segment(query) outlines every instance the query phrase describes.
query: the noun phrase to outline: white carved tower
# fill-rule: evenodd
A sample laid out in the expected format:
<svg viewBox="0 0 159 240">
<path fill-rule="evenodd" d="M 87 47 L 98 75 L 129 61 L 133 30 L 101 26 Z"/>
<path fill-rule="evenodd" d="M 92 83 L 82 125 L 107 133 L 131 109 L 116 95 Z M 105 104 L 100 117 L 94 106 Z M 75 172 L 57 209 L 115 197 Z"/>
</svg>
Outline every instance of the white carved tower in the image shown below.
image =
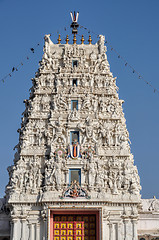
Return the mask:
<svg viewBox="0 0 159 240">
<path fill-rule="evenodd" d="M 44 54 L 38 71 L 32 80 L 33 84 L 29 100 L 25 100 L 25 109 L 19 134 L 19 141 L 14 160 L 14 165 L 8 168 L 9 176 L 9 182 L 6 188 L 6 197 L 11 213 L 11 240 L 42 240 L 46 239 L 55 240 L 84 240 L 137 240 L 137 229 L 138 211 L 140 204 L 140 181 L 130 148 L 129 134 L 127 130 L 122 106 L 123 100 L 119 99 L 117 91 L 116 80 L 110 71 L 110 67 L 107 59 L 105 41 L 104 36 L 100 35 L 99 40 L 95 45 L 91 44 L 91 35 L 89 39 L 89 44 L 84 44 L 83 36 L 80 44 L 76 44 L 77 19 L 74 15 L 72 25 L 74 37 L 73 44 L 69 44 L 67 36 L 65 45 L 58 38 L 58 45 L 52 42 L 49 35 L 45 36 Z"/>
</svg>

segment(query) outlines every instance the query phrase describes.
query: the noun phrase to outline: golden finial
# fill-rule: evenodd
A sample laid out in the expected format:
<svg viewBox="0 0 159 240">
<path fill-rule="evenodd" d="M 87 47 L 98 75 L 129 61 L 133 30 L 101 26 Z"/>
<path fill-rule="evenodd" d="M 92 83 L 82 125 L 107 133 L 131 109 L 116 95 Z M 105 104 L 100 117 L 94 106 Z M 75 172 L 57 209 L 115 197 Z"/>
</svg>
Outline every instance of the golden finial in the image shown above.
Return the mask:
<svg viewBox="0 0 159 240">
<path fill-rule="evenodd" d="M 57 40 L 58 40 L 58 44 L 62 43 L 61 42 L 61 38 L 59 33 L 59 36 Z"/>
<path fill-rule="evenodd" d="M 88 41 L 90 45 L 92 42 L 91 35 L 89 35 L 89 38 Z"/>
<path fill-rule="evenodd" d="M 68 34 L 66 37 L 66 41 L 65 39 L 67 45 L 69 41 Z"/>
<path fill-rule="evenodd" d="M 77 39 L 76 38 L 76 34 L 74 34 L 73 43 L 74 44 L 76 44 Z"/>
<path fill-rule="evenodd" d="M 84 44 L 84 36 L 82 34 L 81 43 L 82 44 Z"/>
</svg>

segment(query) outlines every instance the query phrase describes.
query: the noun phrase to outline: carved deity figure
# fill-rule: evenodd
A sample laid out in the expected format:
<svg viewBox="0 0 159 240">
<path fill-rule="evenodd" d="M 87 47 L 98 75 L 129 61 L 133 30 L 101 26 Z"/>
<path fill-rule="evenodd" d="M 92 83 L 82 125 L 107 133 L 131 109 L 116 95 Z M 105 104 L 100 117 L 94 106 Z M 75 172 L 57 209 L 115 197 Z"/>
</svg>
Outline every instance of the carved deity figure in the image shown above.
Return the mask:
<svg viewBox="0 0 159 240">
<path fill-rule="evenodd" d="M 54 159 L 50 160 L 48 160 L 46 161 L 45 174 L 45 185 L 48 186 L 52 186 L 52 189 L 54 189 L 56 185 L 56 189 L 59 190 L 61 189 L 62 179 L 62 169 L 63 167 L 62 160 L 57 154 L 55 160 Z"/>
<path fill-rule="evenodd" d="M 65 131 L 62 125 L 60 117 L 59 117 L 57 122 L 55 122 L 55 126 L 54 127 L 55 131 L 54 138 L 53 142 L 60 142 L 58 141 L 65 143 L 66 140 L 64 135 L 64 131 Z"/>
<path fill-rule="evenodd" d="M 97 112 L 98 110 L 98 97 L 96 95 L 93 100 L 93 108 L 94 112 Z"/>
<path fill-rule="evenodd" d="M 109 173 L 109 181 L 108 179 L 109 186 L 112 192 L 112 194 L 118 194 L 117 183 L 117 172 L 116 171 L 112 171 L 112 169 Z"/>
<path fill-rule="evenodd" d="M 56 160 L 54 163 L 54 174 L 56 185 L 57 190 L 61 190 L 62 180 L 62 162 L 60 157 L 58 156 L 57 155 Z"/>
<path fill-rule="evenodd" d="M 58 108 L 67 110 L 68 108 L 67 102 L 66 101 L 62 95 L 62 93 L 59 93 L 56 99 L 55 108 L 55 109 L 59 109 Z"/>
<path fill-rule="evenodd" d="M 96 184 L 97 188 L 101 191 L 103 191 L 105 186 L 104 182 L 105 180 L 104 170 L 103 170 L 101 166 L 100 168 L 98 168 L 96 179 Z"/>
<path fill-rule="evenodd" d="M 92 156 L 90 156 L 89 161 L 88 165 L 87 163 L 88 178 L 89 189 L 90 191 L 94 189 L 95 182 L 96 176 L 97 168 Z"/>
<path fill-rule="evenodd" d="M 99 139 L 103 139 L 103 141 L 102 141 L 104 145 L 106 145 L 111 146 L 112 144 L 113 139 L 112 138 L 113 135 L 112 130 L 109 125 L 108 126 L 106 122 L 105 121 L 102 125 L 101 123 L 98 129 Z"/>
<path fill-rule="evenodd" d="M 90 111 L 91 105 L 91 98 L 89 93 L 87 93 L 83 101 L 82 107 L 80 108 L 85 109 L 89 109 Z"/>
<path fill-rule="evenodd" d="M 99 39 L 98 43 L 99 47 L 99 53 L 102 54 L 106 52 L 106 46 L 104 45 L 105 43 L 105 37 L 103 35 L 99 35 Z"/>
<path fill-rule="evenodd" d="M 78 126 L 83 133 L 84 135 L 83 139 L 82 144 L 85 144 L 87 138 L 88 142 L 94 141 L 92 142 L 97 143 L 97 139 L 96 141 L 94 134 L 95 136 L 94 131 L 94 127 L 92 122 L 88 116 L 86 119 L 86 125 L 84 130 L 80 127 L 80 123 Z"/>
</svg>

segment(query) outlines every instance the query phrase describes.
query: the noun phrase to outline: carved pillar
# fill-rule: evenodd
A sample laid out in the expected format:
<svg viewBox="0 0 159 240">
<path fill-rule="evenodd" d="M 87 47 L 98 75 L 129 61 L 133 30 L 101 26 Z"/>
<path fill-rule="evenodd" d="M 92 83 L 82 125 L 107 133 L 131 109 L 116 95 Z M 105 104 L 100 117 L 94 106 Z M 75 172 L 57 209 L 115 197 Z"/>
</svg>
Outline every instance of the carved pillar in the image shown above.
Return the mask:
<svg viewBox="0 0 159 240">
<path fill-rule="evenodd" d="M 11 220 L 10 224 L 11 228 L 10 236 L 11 240 L 13 237 L 13 222 Z"/>
<path fill-rule="evenodd" d="M 45 240 L 47 239 L 47 213 L 46 206 L 44 206 L 44 208 L 41 213 L 41 217 L 43 221 L 43 230 L 42 239 Z"/>
<path fill-rule="evenodd" d="M 122 240 L 122 224 L 120 222 L 117 224 L 118 228 L 118 238 L 116 239 L 121 240 Z"/>
<path fill-rule="evenodd" d="M 40 240 L 40 223 L 37 223 L 36 226 L 36 240 Z"/>
<path fill-rule="evenodd" d="M 18 220 L 17 219 L 13 219 L 12 221 L 13 225 L 12 238 L 12 240 L 17 240 L 18 239 L 17 234 L 18 234 L 17 225 Z"/>
<path fill-rule="evenodd" d="M 48 238 L 48 234 L 47 225 L 47 220 L 46 218 L 45 227 L 45 240 L 49 239 Z"/>
<path fill-rule="evenodd" d="M 113 226 L 113 228 L 114 238 L 112 239 L 117 240 L 118 240 L 118 234 L 119 236 L 118 231 L 118 223 L 114 223 Z"/>
<path fill-rule="evenodd" d="M 70 184 L 69 183 L 69 171 L 67 170 L 65 171 L 66 177 L 66 185 Z"/>
<path fill-rule="evenodd" d="M 31 235 L 30 240 L 34 240 L 34 224 L 32 222 L 31 227 L 31 232 L 30 237 Z"/>
<path fill-rule="evenodd" d="M 27 226 L 29 226 L 29 240 L 34 240 L 34 225 L 35 224 L 31 223 Z"/>
<path fill-rule="evenodd" d="M 20 240 L 26 240 L 26 236 L 25 229 L 26 231 L 25 226 L 26 219 L 21 219 L 21 235 Z"/>
<path fill-rule="evenodd" d="M 130 240 L 129 235 L 130 237 L 129 226 L 129 219 L 125 219 L 124 222 L 124 240 Z"/>
<path fill-rule="evenodd" d="M 138 223 L 137 219 L 133 219 L 132 222 L 133 236 L 133 240 L 138 240 L 137 231 L 137 221 Z"/>
<path fill-rule="evenodd" d="M 47 230 L 46 232 L 46 219 L 44 219 L 43 222 L 43 240 L 44 240 L 48 239 L 46 237 Z"/>
<path fill-rule="evenodd" d="M 113 224 L 111 223 L 109 223 L 109 240 L 113 240 Z"/>
<path fill-rule="evenodd" d="M 107 219 L 103 218 L 103 239 L 105 240 L 109 240 L 109 225 L 107 223 Z"/>
<path fill-rule="evenodd" d="M 85 170 L 84 172 L 82 168 L 81 171 L 81 185 L 83 186 L 85 183 Z"/>
<path fill-rule="evenodd" d="M 117 238 L 117 228 L 116 230 L 117 225 L 118 224 L 114 223 L 112 225 L 112 240 L 116 240 Z"/>
</svg>

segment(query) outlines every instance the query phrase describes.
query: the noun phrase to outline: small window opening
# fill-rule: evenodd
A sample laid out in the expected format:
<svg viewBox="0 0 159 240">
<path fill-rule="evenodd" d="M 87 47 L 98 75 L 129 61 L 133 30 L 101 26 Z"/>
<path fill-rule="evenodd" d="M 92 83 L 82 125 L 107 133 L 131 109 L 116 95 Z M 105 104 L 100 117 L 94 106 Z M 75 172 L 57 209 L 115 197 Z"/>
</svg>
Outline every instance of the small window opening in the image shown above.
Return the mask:
<svg viewBox="0 0 159 240">
<path fill-rule="evenodd" d="M 76 109 L 77 111 L 78 109 L 78 100 L 71 100 L 71 109 L 72 111 Z"/>
<path fill-rule="evenodd" d="M 77 79 L 73 79 L 72 82 L 72 86 L 76 85 L 77 87 Z"/>
<path fill-rule="evenodd" d="M 81 169 L 69 169 L 69 184 L 71 184 L 71 183 L 76 181 L 77 182 L 80 184 L 81 184 Z"/>
<path fill-rule="evenodd" d="M 78 142 L 79 144 L 79 131 L 71 131 L 70 134 L 70 143 L 73 144 L 74 142 Z"/>
<path fill-rule="evenodd" d="M 77 67 L 78 65 L 78 61 L 76 60 L 72 60 L 72 65 L 73 67 Z"/>
</svg>

